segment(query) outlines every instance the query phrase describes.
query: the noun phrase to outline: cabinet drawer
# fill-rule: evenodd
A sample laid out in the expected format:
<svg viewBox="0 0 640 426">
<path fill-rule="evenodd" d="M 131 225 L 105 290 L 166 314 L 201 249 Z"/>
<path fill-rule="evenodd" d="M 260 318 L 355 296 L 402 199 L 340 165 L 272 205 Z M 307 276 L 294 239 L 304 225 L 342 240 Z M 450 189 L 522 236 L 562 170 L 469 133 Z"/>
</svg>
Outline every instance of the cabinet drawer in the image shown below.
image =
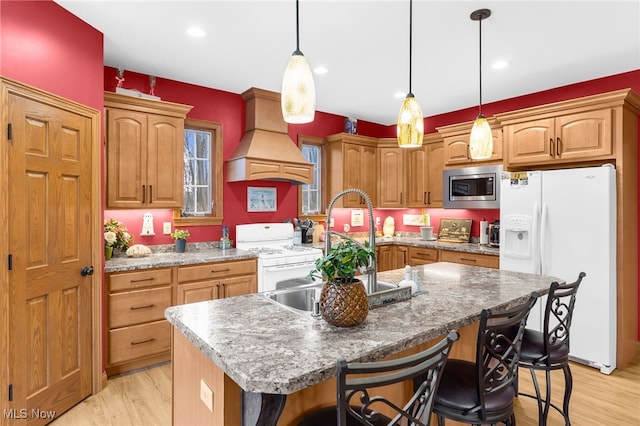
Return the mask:
<svg viewBox="0 0 640 426">
<path fill-rule="evenodd" d="M 161 285 L 171 284 L 172 280 L 172 270 L 168 268 L 166 269 L 151 269 L 147 271 L 143 271 L 127 273 L 116 273 L 108 275 L 108 286 L 110 292 Z"/>
<path fill-rule="evenodd" d="M 438 261 L 438 250 L 434 248 L 409 247 L 409 261 L 411 266 L 436 262 Z"/>
<path fill-rule="evenodd" d="M 248 275 L 256 273 L 256 260 L 243 260 L 245 261 L 230 262 L 210 263 L 202 265 L 182 267 L 178 268 L 178 282 L 181 283 L 191 281 L 199 281 L 204 280 L 217 279 L 235 275 Z"/>
<path fill-rule="evenodd" d="M 460 263 L 475 266 L 494 268 L 499 269 L 499 257 L 495 256 L 475 253 L 469 253 L 446 250 L 441 250 L 440 260 L 444 262 L 449 262 Z"/>
<path fill-rule="evenodd" d="M 146 322 L 164 319 L 164 310 L 171 305 L 171 286 L 156 288 L 113 294 L 108 296 L 109 309 L 108 313 L 109 323 L 109 328 L 114 328 Z"/>
<path fill-rule="evenodd" d="M 171 327 L 168 321 L 164 320 L 156 322 L 111 330 L 109 332 L 109 364 L 116 364 L 135 359 L 170 351 L 171 334 Z"/>
</svg>

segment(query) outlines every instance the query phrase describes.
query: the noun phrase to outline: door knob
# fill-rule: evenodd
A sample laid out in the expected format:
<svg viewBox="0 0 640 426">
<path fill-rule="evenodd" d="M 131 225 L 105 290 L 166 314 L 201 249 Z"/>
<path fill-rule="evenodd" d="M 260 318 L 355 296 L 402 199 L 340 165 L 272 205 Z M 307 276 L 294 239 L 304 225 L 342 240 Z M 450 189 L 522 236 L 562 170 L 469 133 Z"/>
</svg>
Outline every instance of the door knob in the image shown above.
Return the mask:
<svg viewBox="0 0 640 426">
<path fill-rule="evenodd" d="M 82 268 L 80 273 L 83 276 L 93 275 L 94 271 L 94 270 L 93 266 L 86 266 Z"/>
</svg>

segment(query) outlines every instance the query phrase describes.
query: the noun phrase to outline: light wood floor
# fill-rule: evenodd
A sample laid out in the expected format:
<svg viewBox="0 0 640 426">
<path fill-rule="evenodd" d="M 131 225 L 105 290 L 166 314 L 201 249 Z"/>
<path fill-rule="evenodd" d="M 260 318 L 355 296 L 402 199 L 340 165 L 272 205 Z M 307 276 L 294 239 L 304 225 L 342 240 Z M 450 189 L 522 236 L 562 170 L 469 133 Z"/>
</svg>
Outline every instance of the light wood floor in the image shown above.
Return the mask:
<svg viewBox="0 0 640 426">
<path fill-rule="evenodd" d="M 171 367 L 169 363 L 138 372 L 109 379 L 107 387 L 100 393 L 86 399 L 51 424 L 54 426 L 100 426 L 104 425 L 125 426 L 162 426 L 171 424 Z M 571 367 L 574 379 L 574 387 L 571 402 L 571 418 L 573 426 L 640 426 L 640 353 L 634 360 L 631 366 L 623 371 L 615 370 L 613 374 L 607 376 L 592 368 L 573 363 Z M 538 425 L 536 404 L 535 400 L 520 396 L 516 401 L 516 419 L 519 426 L 534 426 Z M 527 370 L 520 370 L 520 391 L 532 391 L 531 380 Z M 564 424 L 560 415 L 551 409 L 548 426 L 560 426 Z M 552 389 L 553 400 L 559 402 L 563 391 L 563 385 Z M 564 383 L 561 374 L 552 376 L 552 385 Z"/>
</svg>

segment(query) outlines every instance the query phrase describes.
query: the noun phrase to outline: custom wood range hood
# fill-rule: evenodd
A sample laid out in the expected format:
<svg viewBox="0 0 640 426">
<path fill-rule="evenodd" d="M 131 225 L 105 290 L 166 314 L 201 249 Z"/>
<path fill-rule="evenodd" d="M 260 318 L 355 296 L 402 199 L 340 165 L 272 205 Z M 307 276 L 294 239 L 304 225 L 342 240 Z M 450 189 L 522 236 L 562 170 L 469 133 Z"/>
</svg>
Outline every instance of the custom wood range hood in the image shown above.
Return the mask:
<svg viewBox="0 0 640 426">
<path fill-rule="evenodd" d="M 241 94 L 246 103 L 246 117 L 245 132 L 238 147 L 231 158 L 227 162 L 227 181 L 232 182 L 254 180 L 282 180 L 289 181 L 293 184 L 308 184 L 313 182 L 313 165 L 307 161 L 287 133 L 287 125 L 282 116 L 280 102 L 280 94 L 256 88 L 251 88 Z"/>
</svg>

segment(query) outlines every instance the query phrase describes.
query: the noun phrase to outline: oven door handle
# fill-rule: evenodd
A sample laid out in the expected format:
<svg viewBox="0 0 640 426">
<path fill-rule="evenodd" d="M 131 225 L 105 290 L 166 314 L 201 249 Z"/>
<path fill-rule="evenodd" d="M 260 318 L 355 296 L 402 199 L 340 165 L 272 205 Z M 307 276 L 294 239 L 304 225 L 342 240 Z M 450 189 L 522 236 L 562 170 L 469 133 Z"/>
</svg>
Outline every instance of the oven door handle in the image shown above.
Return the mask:
<svg viewBox="0 0 640 426">
<path fill-rule="evenodd" d="M 267 267 L 264 268 L 264 271 L 269 272 L 286 270 L 297 269 L 304 267 L 308 267 L 312 268 L 315 266 L 315 262 L 300 262 L 300 263 L 280 265 L 276 265 Z"/>
</svg>

